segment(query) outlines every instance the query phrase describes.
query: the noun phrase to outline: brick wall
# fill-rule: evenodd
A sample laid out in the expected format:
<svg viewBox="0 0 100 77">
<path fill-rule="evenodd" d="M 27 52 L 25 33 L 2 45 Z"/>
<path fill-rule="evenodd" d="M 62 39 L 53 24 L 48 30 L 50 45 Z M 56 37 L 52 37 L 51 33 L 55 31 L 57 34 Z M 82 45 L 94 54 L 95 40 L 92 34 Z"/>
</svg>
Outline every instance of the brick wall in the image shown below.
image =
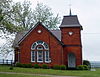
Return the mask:
<svg viewBox="0 0 100 77">
<path fill-rule="evenodd" d="M 25 39 L 21 42 L 20 47 L 20 52 L 21 50 L 20 57 L 20 62 L 24 64 L 30 63 L 31 61 L 31 47 L 33 43 L 39 40 L 41 40 L 45 42 L 49 45 L 50 49 L 50 51 L 51 63 L 49 63 L 49 66 L 51 66 L 55 64 L 57 64 L 61 65 L 62 63 L 62 57 L 63 59 L 62 54 L 62 47 L 60 43 L 58 42 L 56 38 L 52 36 L 53 35 L 49 33 L 51 32 L 46 31 L 48 30 L 44 28 L 44 27 L 40 25 L 36 27 Z M 43 31 L 40 33 L 36 32 L 39 30 Z M 43 63 L 38 63 L 38 64 L 42 65 L 40 64 L 45 64 Z M 32 64 L 35 64 L 36 63 L 38 62 L 36 62 L 34 63 Z"/>
</svg>

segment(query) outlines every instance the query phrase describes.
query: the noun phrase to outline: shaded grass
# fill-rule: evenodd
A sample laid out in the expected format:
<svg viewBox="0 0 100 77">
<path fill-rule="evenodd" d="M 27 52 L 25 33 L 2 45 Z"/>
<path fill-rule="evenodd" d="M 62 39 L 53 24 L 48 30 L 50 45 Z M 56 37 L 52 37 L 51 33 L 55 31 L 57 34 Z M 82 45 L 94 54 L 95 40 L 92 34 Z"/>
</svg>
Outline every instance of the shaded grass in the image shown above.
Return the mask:
<svg viewBox="0 0 100 77">
<path fill-rule="evenodd" d="M 0 64 L 0 71 L 3 72 L 14 72 L 27 73 L 40 74 L 44 74 L 55 75 L 59 75 L 70 76 L 74 76 L 87 77 L 100 77 L 100 69 L 96 69 L 96 71 L 91 71 L 87 70 L 89 71 L 83 70 L 85 71 L 75 70 L 60 70 L 46 69 L 41 69 L 27 68 L 22 68 L 14 67 L 14 69 L 13 70 L 9 70 L 10 67 L 8 66 L 1 66 Z"/>
</svg>

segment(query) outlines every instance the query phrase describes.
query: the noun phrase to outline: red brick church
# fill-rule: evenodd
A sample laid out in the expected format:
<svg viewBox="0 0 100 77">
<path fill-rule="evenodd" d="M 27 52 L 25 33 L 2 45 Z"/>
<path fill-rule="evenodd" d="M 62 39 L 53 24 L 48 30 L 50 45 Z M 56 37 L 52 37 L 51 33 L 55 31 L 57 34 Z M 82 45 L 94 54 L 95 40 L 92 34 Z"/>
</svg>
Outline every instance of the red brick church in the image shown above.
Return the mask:
<svg viewBox="0 0 100 77">
<path fill-rule="evenodd" d="M 38 22 L 33 28 L 28 31 L 19 32 L 16 36 L 14 43 L 15 53 L 15 62 L 18 62 L 24 64 L 29 64 L 29 63 L 42 65 L 43 64 L 48 64 L 49 66 L 58 65 L 65 65 L 71 68 L 73 68 L 77 66 L 82 64 L 82 48 L 81 37 L 81 33 L 82 27 L 79 22 L 78 19 L 77 15 L 67 15 L 69 16 L 64 16 L 61 25 L 58 27 L 61 29 L 57 30 L 48 30 L 42 23 Z"/>
</svg>

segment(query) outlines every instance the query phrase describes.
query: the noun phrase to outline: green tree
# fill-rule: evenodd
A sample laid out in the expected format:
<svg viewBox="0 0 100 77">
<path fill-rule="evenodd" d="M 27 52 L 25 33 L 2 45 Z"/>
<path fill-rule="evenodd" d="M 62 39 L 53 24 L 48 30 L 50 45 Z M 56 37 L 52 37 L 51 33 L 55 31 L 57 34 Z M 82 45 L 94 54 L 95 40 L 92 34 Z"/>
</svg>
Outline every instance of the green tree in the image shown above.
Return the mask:
<svg viewBox="0 0 100 77">
<path fill-rule="evenodd" d="M 33 20 L 32 15 L 32 10 L 30 6 L 31 6 L 31 3 L 29 1 L 25 1 L 21 4 L 20 2 L 15 3 L 12 7 L 13 9 L 13 19 L 14 21 L 13 22 L 15 26 L 19 27 L 23 30 L 25 30 L 30 29 L 33 25 L 32 26 L 33 21 L 32 23 Z M 18 31 L 19 31 L 19 30 L 18 29 Z"/>
<path fill-rule="evenodd" d="M 8 40 L 9 39 L 6 44 L 3 44 L 5 45 L 0 48 L 2 48 L 1 51 L 4 55 L 5 53 L 9 54 L 9 50 L 10 51 L 14 50 L 11 48 L 14 40 L 14 39 L 13 37 L 12 39 L 12 34 L 14 38 L 15 37 L 15 34 L 20 31 L 27 30 L 28 30 L 33 27 L 36 23 L 40 21 L 41 22 L 42 22 L 44 26 L 45 26 L 49 29 L 55 29 L 59 28 L 57 27 L 57 23 L 58 25 L 60 21 L 60 16 L 59 18 L 58 13 L 56 17 L 55 18 L 52 12 L 51 13 L 51 8 L 47 7 L 48 6 L 41 4 L 43 3 L 38 3 L 35 9 L 32 10 L 31 5 L 32 4 L 28 1 L 25 1 L 21 3 L 21 2 L 14 3 L 12 0 L 0 0 L 0 33 L 1 31 L 0 36 L 1 38 L 5 38 L 5 40 Z M 4 32 L 5 36 L 1 35 L 2 32 Z M 8 37 L 8 35 L 11 35 L 11 36 Z"/>
<path fill-rule="evenodd" d="M 38 21 L 39 23 L 39 21 L 43 23 L 43 25 L 47 27 L 49 29 L 56 29 L 58 28 L 57 25 L 58 24 L 60 23 L 60 16 L 59 18 L 58 13 L 56 17 L 55 18 L 52 12 L 51 13 L 51 8 L 48 7 L 48 6 L 41 4 L 43 3 L 38 3 L 35 9 L 33 10 L 32 11 L 31 4 L 29 1 L 24 1 L 23 3 L 19 2 L 15 3 L 11 1 L 13 0 L 0 0 L 0 30 L 11 32 L 11 33 L 15 32 L 15 33 L 20 31 L 23 30 L 27 30 L 34 26 Z"/>
<path fill-rule="evenodd" d="M 83 65 L 87 65 L 89 68 L 90 70 L 91 66 L 91 63 L 87 60 L 83 60 Z"/>
<path fill-rule="evenodd" d="M 52 12 L 51 13 L 51 8 L 48 7 L 48 6 L 41 4 L 43 3 L 38 3 L 36 7 L 33 11 L 33 21 L 35 25 L 38 21 L 39 21 L 43 23 L 43 25 L 47 27 L 49 29 L 57 29 L 58 28 L 57 25 L 58 24 L 60 23 L 60 16 L 59 18 L 58 13 L 56 17 L 55 18 Z"/>
<path fill-rule="evenodd" d="M 12 23 L 11 25 L 11 15 L 12 11 L 11 6 L 12 4 L 12 0 L 0 0 L 0 30 L 4 31 L 4 32 L 8 30 L 9 32 L 10 28 L 8 27 L 11 27 Z"/>
</svg>

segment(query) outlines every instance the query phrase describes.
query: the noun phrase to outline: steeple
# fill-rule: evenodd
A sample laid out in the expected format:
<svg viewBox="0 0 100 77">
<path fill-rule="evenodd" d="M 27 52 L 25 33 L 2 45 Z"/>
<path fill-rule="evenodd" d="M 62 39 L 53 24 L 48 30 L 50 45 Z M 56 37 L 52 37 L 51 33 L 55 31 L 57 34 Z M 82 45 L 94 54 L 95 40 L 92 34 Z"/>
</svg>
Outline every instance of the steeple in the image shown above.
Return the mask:
<svg viewBox="0 0 100 77">
<path fill-rule="evenodd" d="M 70 7 L 69 16 L 73 15 L 72 14 L 71 9 Z"/>
<path fill-rule="evenodd" d="M 71 4 L 69 4 L 69 15 L 63 17 L 63 19 L 61 25 L 60 25 L 60 28 L 75 28 L 75 27 L 80 28 L 82 30 L 83 29 L 78 19 L 77 15 L 72 15 L 72 9 L 71 9 Z M 71 0 L 70 0 L 71 1 Z M 70 3 L 71 3 L 71 2 Z"/>
<path fill-rule="evenodd" d="M 62 28 L 67 27 L 65 28 L 70 27 L 74 27 L 72 28 L 77 27 L 81 28 L 82 31 L 82 26 L 81 26 L 79 21 L 77 15 L 72 15 L 70 12 L 70 15 L 66 16 L 64 16 L 62 22 L 60 26 L 60 28 Z"/>
<path fill-rule="evenodd" d="M 83 29 L 78 19 L 77 15 L 72 15 L 71 8 L 69 14 L 69 15 L 63 17 L 62 24 L 61 22 L 60 28 L 62 28 L 67 27 L 65 28 L 70 27 L 74 27 L 72 28 L 77 27 L 78 27 L 82 30 Z"/>
<path fill-rule="evenodd" d="M 73 15 L 72 14 L 71 8 L 72 4 L 71 6 L 71 0 L 70 0 L 69 5 L 69 16 Z"/>
</svg>

